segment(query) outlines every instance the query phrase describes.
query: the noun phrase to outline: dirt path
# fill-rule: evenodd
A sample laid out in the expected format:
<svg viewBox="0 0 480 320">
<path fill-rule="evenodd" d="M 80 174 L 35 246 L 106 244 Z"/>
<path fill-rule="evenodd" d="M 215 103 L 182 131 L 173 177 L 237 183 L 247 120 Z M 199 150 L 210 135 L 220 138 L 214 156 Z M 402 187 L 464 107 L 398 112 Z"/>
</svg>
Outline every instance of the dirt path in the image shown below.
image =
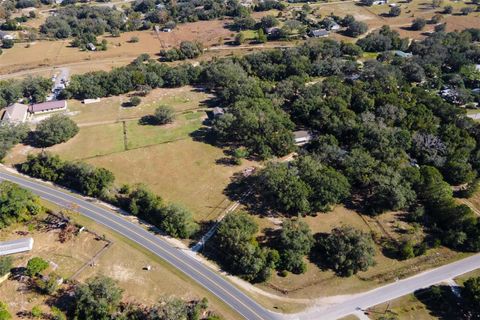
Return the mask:
<svg viewBox="0 0 480 320">
<path fill-rule="evenodd" d="M 468 200 L 466 199 L 458 199 L 458 201 L 468 206 L 473 212 L 479 216 L 480 216 L 480 210 L 477 209 L 475 205 Z"/>
</svg>

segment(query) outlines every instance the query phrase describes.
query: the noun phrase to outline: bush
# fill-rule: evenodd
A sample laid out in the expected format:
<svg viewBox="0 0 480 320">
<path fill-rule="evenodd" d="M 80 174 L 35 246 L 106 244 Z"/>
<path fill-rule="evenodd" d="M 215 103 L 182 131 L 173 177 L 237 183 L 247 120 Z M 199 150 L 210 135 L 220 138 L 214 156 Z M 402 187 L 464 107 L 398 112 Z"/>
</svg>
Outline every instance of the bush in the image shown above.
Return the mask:
<svg viewBox="0 0 480 320">
<path fill-rule="evenodd" d="M 446 14 L 451 14 L 453 11 L 453 7 L 449 5 L 445 6 L 443 9 L 443 13 Z"/>
<path fill-rule="evenodd" d="M 134 107 L 139 105 L 141 102 L 141 98 L 137 96 L 132 96 L 129 100 L 129 104 L 130 106 L 134 106 Z"/>
<path fill-rule="evenodd" d="M 358 21 L 354 21 L 348 26 L 345 32 L 348 36 L 353 37 L 357 37 L 367 32 L 368 30 L 368 26 L 366 23 Z"/>
<path fill-rule="evenodd" d="M 136 36 L 132 36 L 129 41 L 131 43 L 135 43 L 139 42 L 139 38 Z"/>
<path fill-rule="evenodd" d="M 12 268 L 12 261 L 13 261 L 11 256 L 3 256 L 5 257 L 0 257 L 0 277 L 2 277 L 9 273 Z"/>
<path fill-rule="evenodd" d="M 475 10 L 471 7 L 464 7 L 460 9 L 461 14 L 466 16 L 467 15 L 468 15 L 474 11 Z"/>
<path fill-rule="evenodd" d="M 12 48 L 14 45 L 14 41 L 10 39 L 3 39 L 2 42 L 2 48 L 7 49 Z"/>
<path fill-rule="evenodd" d="M 49 264 L 47 261 L 39 257 L 34 257 L 28 261 L 26 269 L 26 274 L 31 277 L 33 277 L 40 273 L 48 268 Z"/>
<path fill-rule="evenodd" d="M 58 114 L 50 117 L 46 119 L 41 121 L 38 125 L 35 132 L 35 143 L 42 147 L 48 147 L 56 144 L 65 142 L 69 140 L 73 137 L 79 132 L 79 128 L 75 122 L 65 115 Z"/>
<path fill-rule="evenodd" d="M 393 7 L 391 7 L 389 12 L 389 16 L 396 17 L 400 15 L 401 13 L 401 8 L 397 6 Z"/>
<path fill-rule="evenodd" d="M 4 302 L 0 301 L 0 320 L 8 320 L 12 319 L 12 317 L 9 311 L 7 306 Z"/>
<path fill-rule="evenodd" d="M 172 107 L 165 105 L 161 105 L 155 110 L 154 117 L 157 123 L 162 125 L 170 123 L 174 121 L 175 117 L 174 109 Z"/>
<path fill-rule="evenodd" d="M 424 28 L 426 24 L 426 20 L 423 18 L 417 18 L 412 21 L 411 30 L 419 31 L 423 29 Z"/>
</svg>

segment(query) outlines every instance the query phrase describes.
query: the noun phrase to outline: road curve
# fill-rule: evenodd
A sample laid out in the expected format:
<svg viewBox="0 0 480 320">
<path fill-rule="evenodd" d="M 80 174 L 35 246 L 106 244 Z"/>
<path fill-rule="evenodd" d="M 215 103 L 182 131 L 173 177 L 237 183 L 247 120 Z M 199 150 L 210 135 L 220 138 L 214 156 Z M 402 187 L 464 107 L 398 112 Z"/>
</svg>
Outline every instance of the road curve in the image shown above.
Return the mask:
<svg viewBox="0 0 480 320">
<path fill-rule="evenodd" d="M 8 180 L 30 190 L 42 198 L 60 206 L 70 206 L 74 203 L 77 207 L 76 211 L 135 242 L 142 246 L 184 273 L 209 291 L 243 317 L 249 320 L 271 320 L 284 319 L 282 315 L 270 312 L 240 290 L 216 272 L 185 252 L 137 225 L 108 210 L 61 190 L 45 184 L 33 181 L 24 177 L 0 171 L 0 180 Z"/>
<path fill-rule="evenodd" d="M 198 283 L 228 305 L 247 320 L 334 320 L 371 307 L 448 280 L 474 270 L 480 268 L 480 254 L 475 255 L 419 274 L 363 293 L 346 296 L 329 305 L 314 306 L 310 309 L 293 315 L 285 315 L 272 312 L 263 307 L 213 270 L 185 252 L 136 224 L 128 221 L 118 214 L 75 196 L 61 189 L 17 175 L 0 171 L 0 181 L 8 180 L 30 190 L 42 198 L 60 206 L 69 206 L 74 203 L 77 207 L 76 211 L 137 243 L 172 265 Z"/>
</svg>

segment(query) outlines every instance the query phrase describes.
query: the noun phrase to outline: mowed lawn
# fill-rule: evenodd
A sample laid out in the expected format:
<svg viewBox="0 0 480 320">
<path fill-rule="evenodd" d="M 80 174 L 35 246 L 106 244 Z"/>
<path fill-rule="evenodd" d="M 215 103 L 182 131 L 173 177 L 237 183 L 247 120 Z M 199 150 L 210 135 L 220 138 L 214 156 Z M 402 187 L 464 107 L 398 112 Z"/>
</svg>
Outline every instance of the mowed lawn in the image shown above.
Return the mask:
<svg viewBox="0 0 480 320">
<path fill-rule="evenodd" d="M 215 163 L 218 159 L 224 157 L 222 149 L 210 145 L 203 142 L 197 142 L 188 137 L 188 139 L 136 149 L 88 160 L 89 163 L 112 170 L 115 174 L 118 184 L 127 183 L 144 183 L 166 200 L 181 204 L 192 210 L 197 221 L 214 219 L 212 215 L 215 209 L 225 198 L 223 192 L 233 173 L 240 171 L 243 166 L 230 167 Z"/>
<path fill-rule="evenodd" d="M 76 160 L 124 151 L 123 127 L 121 122 L 103 125 L 84 127 L 82 127 L 77 135 L 66 143 L 56 145 L 47 149 L 50 152 L 60 155 L 62 159 L 69 160 Z"/>
<path fill-rule="evenodd" d="M 206 116 L 205 112 L 201 111 L 199 112 L 194 112 L 178 115 L 176 121 L 172 124 L 168 124 L 163 126 L 153 125 L 142 125 L 137 121 L 130 121 L 126 122 L 127 142 L 128 149 L 132 149 L 162 143 L 175 141 L 188 138 L 190 134 L 202 126 L 202 122 Z"/>
<path fill-rule="evenodd" d="M 203 107 L 206 101 L 213 96 L 189 86 L 179 88 L 160 88 L 152 90 L 146 97 L 142 97 L 140 105 L 136 107 L 122 107 L 122 104 L 128 102 L 130 96 L 124 95 L 102 98 L 100 102 L 86 105 L 77 100 L 69 100 L 69 109 L 71 117 L 75 121 L 81 126 L 85 126 L 98 123 L 119 121 L 139 118 L 153 113 L 158 105 L 162 104 L 170 106 L 177 112 L 185 112 Z"/>
</svg>

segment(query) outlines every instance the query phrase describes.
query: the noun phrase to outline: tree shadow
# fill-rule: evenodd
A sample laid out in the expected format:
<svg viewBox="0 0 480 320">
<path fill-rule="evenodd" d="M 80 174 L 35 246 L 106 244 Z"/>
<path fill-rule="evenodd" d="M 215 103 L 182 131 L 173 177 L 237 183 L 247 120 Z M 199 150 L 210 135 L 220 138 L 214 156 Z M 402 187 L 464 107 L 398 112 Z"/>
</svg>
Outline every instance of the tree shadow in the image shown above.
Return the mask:
<svg viewBox="0 0 480 320">
<path fill-rule="evenodd" d="M 211 129 L 210 127 L 202 127 L 190 133 L 189 135 L 193 140 L 197 142 L 202 142 L 213 146 L 220 147 L 226 146 L 219 142 L 214 133 Z M 206 125 L 209 122 L 205 122 Z"/>
<path fill-rule="evenodd" d="M 310 251 L 309 256 L 308 254 L 308 259 L 317 266 L 320 270 L 325 271 L 330 270 L 330 267 L 323 257 L 322 253 L 318 245 L 318 242 L 324 239 L 329 236 L 329 234 L 320 232 L 313 235 L 315 242 L 315 244 Z"/>
<path fill-rule="evenodd" d="M 450 286 L 444 285 L 438 285 L 425 289 L 418 290 L 414 292 L 415 297 L 424 304 L 430 315 L 440 320 L 479 319 L 480 315 L 473 317 L 468 317 L 465 311 L 467 311 L 464 304 L 454 295 Z"/>
<path fill-rule="evenodd" d="M 159 123 L 157 119 L 152 115 L 146 115 L 142 117 L 141 117 L 138 122 L 140 125 L 151 126 L 155 126 L 159 125 Z"/>
</svg>

